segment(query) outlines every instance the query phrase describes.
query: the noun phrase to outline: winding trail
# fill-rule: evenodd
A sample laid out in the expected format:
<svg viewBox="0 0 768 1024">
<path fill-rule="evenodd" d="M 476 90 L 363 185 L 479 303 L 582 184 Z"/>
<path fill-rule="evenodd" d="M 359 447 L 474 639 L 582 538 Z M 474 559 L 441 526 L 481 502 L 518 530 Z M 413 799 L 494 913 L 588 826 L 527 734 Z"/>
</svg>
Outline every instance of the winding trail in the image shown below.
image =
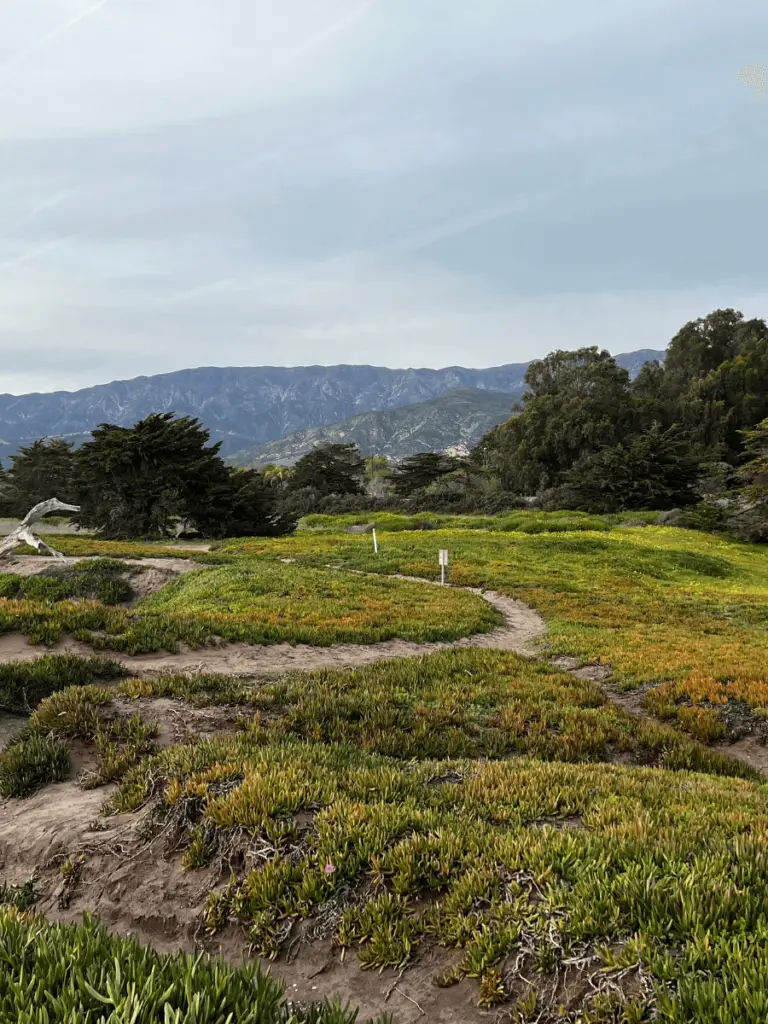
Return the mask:
<svg viewBox="0 0 768 1024">
<path fill-rule="evenodd" d="M 418 642 L 394 640 L 371 644 L 336 644 L 326 647 L 298 644 L 253 645 L 236 643 L 193 649 L 180 645 L 178 652 L 161 651 L 134 656 L 113 652 L 107 652 L 127 668 L 138 673 L 171 672 L 188 673 L 216 672 L 239 677 L 249 677 L 323 668 L 354 668 L 388 659 L 412 657 L 455 648 L 486 648 L 512 651 L 531 657 L 537 653 L 533 642 L 546 633 L 546 624 L 537 612 L 521 602 L 492 591 L 463 588 L 478 594 L 502 614 L 505 623 L 489 632 L 474 635 L 450 642 Z M 0 663 L 12 660 L 35 659 L 45 653 L 69 653 L 85 655 L 93 653 L 91 646 L 69 638 L 45 649 L 29 645 L 24 637 L 18 634 L 0 636 Z M 432 582 L 419 579 L 418 584 L 432 586 Z"/>
<path fill-rule="evenodd" d="M 527 657 L 541 656 L 543 652 L 536 642 L 547 633 L 546 623 L 537 611 L 520 601 L 497 592 L 467 587 L 456 587 L 480 596 L 502 615 L 504 623 L 488 633 L 475 634 L 455 641 L 416 642 L 396 639 L 372 644 L 335 644 L 325 647 L 302 644 L 253 645 L 244 643 L 225 643 L 194 649 L 180 643 L 177 652 L 159 651 L 141 655 L 129 655 L 118 652 L 106 652 L 136 675 L 152 675 L 165 672 L 193 674 L 198 673 L 219 673 L 238 678 L 274 677 L 287 672 L 361 667 L 385 660 L 414 657 L 451 649 L 482 648 L 514 652 Z M 591 680 L 599 685 L 610 702 L 636 719 L 658 723 L 644 708 L 642 691 L 619 692 L 611 684 L 612 669 L 608 663 L 586 664 L 575 658 L 560 656 L 551 659 L 551 665 L 577 677 Z M 21 634 L 0 635 L 0 663 L 15 660 L 33 660 L 49 653 L 93 654 L 91 646 L 68 637 L 51 647 L 30 646 Z M 747 736 L 735 742 L 714 744 L 713 748 L 768 775 L 768 748 L 753 737 Z M 188 559 L 151 558 L 124 560 L 145 567 L 151 590 L 173 577 L 203 566 Z M 40 563 L 50 561 L 34 556 L 17 556 L 6 568 L 23 574 L 34 572 Z M 400 574 L 389 576 L 421 587 L 439 585 L 437 581 Z M 329 566 L 325 568 L 363 575 L 380 575 L 357 570 Z M 169 576 L 160 578 L 169 569 Z"/>
</svg>

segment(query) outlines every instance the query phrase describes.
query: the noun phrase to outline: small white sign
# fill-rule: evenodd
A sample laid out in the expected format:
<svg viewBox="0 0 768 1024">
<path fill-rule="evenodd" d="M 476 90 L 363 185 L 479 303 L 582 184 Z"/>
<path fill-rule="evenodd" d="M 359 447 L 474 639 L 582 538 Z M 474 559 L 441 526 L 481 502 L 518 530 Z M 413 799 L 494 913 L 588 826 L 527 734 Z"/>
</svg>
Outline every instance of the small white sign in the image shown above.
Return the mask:
<svg viewBox="0 0 768 1024">
<path fill-rule="evenodd" d="M 439 564 L 442 566 L 446 566 L 449 564 L 448 559 L 448 551 L 441 549 L 439 552 Z"/>
</svg>

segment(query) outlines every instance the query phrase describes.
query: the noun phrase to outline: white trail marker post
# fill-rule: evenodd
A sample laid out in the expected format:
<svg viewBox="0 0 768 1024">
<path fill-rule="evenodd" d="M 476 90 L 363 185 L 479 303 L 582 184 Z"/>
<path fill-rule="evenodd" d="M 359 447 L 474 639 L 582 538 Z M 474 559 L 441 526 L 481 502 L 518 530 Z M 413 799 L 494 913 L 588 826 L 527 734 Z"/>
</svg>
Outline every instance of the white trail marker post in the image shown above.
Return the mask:
<svg viewBox="0 0 768 1024">
<path fill-rule="evenodd" d="M 376 530 L 374 528 L 372 531 L 374 551 L 375 554 L 378 554 L 378 546 L 376 534 Z"/>
<path fill-rule="evenodd" d="M 441 569 L 441 585 L 445 585 L 446 568 L 448 565 L 448 551 L 443 549 L 439 550 L 439 562 Z"/>
</svg>

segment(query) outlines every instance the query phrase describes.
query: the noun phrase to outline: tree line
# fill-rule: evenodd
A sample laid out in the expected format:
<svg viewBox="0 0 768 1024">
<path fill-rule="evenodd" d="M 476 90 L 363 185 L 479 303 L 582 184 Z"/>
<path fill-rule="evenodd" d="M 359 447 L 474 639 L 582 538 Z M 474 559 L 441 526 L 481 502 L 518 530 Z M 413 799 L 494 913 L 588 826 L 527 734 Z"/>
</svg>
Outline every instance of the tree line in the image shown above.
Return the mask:
<svg viewBox="0 0 768 1024">
<path fill-rule="evenodd" d="M 671 340 L 664 363 L 647 362 L 634 382 L 607 352 L 592 348 L 554 353 L 530 365 L 526 377 L 526 393 L 516 415 L 486 436 L 471 455 L 475 466 L 503 487 L 520 494 L 535 495 L 540 505 L 596 512 L 622 512 L 637 509 L 689 509 L 685 522 L 727 528 L 757 540 L 764 534 L 765 500 L 762 466 L 768 450 L 768 327 L 763 319 L 746 320 L 741 312 L 725 308 L 688 323 Z"/>
<path fill-rule="evenodd" d="M 209 445 L 210 435 L 194 417 L 175 417 L 173 413 L 152 414 L 130 428 L 104 423 L 92 431 L 92 439 L 76 449 L 65 439 L 42 439 L 20 449 L 0 478 L 0 513 L 21 518 L 37 503 L 53 496 L 82 508 L 72 521 L 109 539 L 162 538 L 188 530 L 212 538 L 252 535 L 278 535 L 294 530 L 297 521 L 280 507 L 275 491 L 258 472 L 230 469 L 219 455 L 220 443 Z"/>
<path fill-rule="evenodd" d="M 634 381 L 608 352 L 594 347 L 552 353 L 527 367 L 525 395 L 507 422 L 489 432 L 465 459 L 438 452 L 418 453 L 393 466 L 382 458 L 367 458 L 352 444 L 323 444 L 299 460 L 294 467 L 269 466 L 260 471 L 229 469 L 197 420 L 154 413 L 131 428 L 102 424 L 77 451 L 65 440 L 41 440 L 20 451 L 0 480 L 0 511 L 22 516 L 35 501 L 53 495 L 82 505 L 79 521 L 108 537 L 163 536 L 183 522 L 207 537 L 279 533 L 293 529 L 299 516 L 314 511 L 350 511 L 385 508 L 409 511 L 498 511 L 526 506 L 600 513 L 679 509 L 686 525 L 729 530 L 754 540 L 768 538 L 768 327 L 763 319 L 746 320 L 738 310 L 722 309 L 686 324 L 671 340 L 665 362 L 647 362 Z"/>
</svg>

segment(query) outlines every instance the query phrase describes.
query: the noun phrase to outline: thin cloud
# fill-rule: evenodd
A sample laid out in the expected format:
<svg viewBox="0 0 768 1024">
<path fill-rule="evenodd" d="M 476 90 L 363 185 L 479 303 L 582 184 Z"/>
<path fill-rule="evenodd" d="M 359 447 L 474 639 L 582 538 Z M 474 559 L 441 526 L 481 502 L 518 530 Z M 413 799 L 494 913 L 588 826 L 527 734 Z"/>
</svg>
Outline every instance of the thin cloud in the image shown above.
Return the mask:
<svg viewBox="0 0 768 1024">
<path fill-rule="evenodd" d="M 93 5 L 71 18 L 67 21 L 40 37 L 28 46 L 16 54 L 0 68 L 0 75 L 13 70 L 31 56 L 66 34 L 73 28 L 105 7 L 112 0 L 98 0 Z"/>
<path fill-rule="evenodd" d="M 5 74 L 0 83 L 5 109 L 0 134 L 0 360 L 17 352 L 53 352 L 13 371 L 8 387 L 70 386 L 188 366 L 368 362 L 431 365 L 514 362 L 586 340 L 609 348 L 662 347 L 683 321 L 721 304 L 738 306 L 766 281 L 768 208 L 766 109 L 736 76 L 737 67 L 761 66 L 768 11 L 749 0 L 663 0 L 535 4 L 485 0 L 467 5 L 371 0 L 162 0 L 158 1 L 16 0 L 20 9 L 3 16 Z M 98 353 L 69 363 L 56 352 Z M 756 300 L 744 312 L 767 313 Z"/>
<path fill-rule="evenodd" d="M 15 222 L 11 230 L 16 230 L 34 220 L 42 213 L 58 206 L 67 199 L 76 194 L 76 190 L 68 189 L 60 192 L 48 198 L 31 208 L 28 213 Z"/>
<path fill-rule="evenodd" d="M 320 48 L 350 28 L 359 21 L 373 8 L 378 5 L 382 0 L 366 0 L 332 23 L 305 40 L 285 54 L 260 77 L 259 82 L 263 83 L 286 68 L 299 61 L 309 53 Z"/>
<path fill-rule="evenodd" d="M 57 248 L 73 238 L 75 236 L 70 235 L 48 241 L 0 263 L 0 271 L 6 270 L 33 261 L 53 249 Z"/>
</svg>

